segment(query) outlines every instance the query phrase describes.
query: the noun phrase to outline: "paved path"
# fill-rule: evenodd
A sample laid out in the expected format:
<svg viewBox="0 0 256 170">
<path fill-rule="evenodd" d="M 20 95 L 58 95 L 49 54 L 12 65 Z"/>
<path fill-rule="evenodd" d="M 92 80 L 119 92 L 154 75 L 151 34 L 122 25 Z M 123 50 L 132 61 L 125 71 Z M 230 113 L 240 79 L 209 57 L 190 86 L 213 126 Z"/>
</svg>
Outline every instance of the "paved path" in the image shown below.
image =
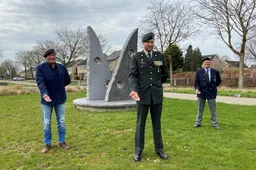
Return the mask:
<svg viewBox="0 0 256 170">
<path fill-rule="evenodd" d="M 217 97 L 216 101 L 219 102 L 230 104 L 245 105 L 256 105 L 256 98 L 246 98 L 242 97 L 240 98 L 224 96 L 217 96 Z M 181 99 L 190 100 L 197 100 L 196 94 L 192 94 L 176 93 L 171 93 L 167 92 L 169 93 L 164 93 L 164 97 L 171 98 Z"/>
</svg>

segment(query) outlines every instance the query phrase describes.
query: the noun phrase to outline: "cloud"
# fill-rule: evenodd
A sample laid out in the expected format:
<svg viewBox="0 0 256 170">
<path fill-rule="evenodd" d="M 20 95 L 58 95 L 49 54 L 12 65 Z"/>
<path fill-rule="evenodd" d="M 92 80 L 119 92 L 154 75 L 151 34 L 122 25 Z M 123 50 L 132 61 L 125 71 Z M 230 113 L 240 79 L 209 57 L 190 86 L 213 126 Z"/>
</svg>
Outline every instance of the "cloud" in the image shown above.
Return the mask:
<svg viewBox="0 0 256 170">
<path fill-rule="evenodd" d="M 85 28 L 90 25 L 94 28 L 96 32 L 106 34 L 108 40 L 111 45 L 120 47 L 132 30 L 138 25 L 138 21 L 146 7 L 149 1 L 145 0 L 142 0 L 138 2 L 134 0 L 127 1 L 111 0 L 98 1 L 86 0 L 88 1 L 80 0 L 75 1 L 61 0 L 43 0 L 39 1 L 21 0 L 2 0 L 0 7 L 0 33 L 1 43 L 5 51 L 5 55 L 13 57 L 16 51 L 30 49 L 37 41 L 49 38 L 51 39 L 55 37 L 55 32 L 58 27 L 63 27 L 67 26 L 70 28 L 76 28 L 80 27 Z"/>
<path fill-rule="evenodd" d="M 96 33 L 105 34 L 110 45 L 115 49 L 121 49 L 131 32 L 138 27 L 140 19 L 146 11 L 147 7 L 151 2 L 147 0 L 129 0 L 125 1 L 119 0 L 103 0 L 99 1 L 93 0 L 33 0 L 1 0 L 0 9 L 0 48 L 3 48 L 5 58 L 14 58 L 16 52 L 23 50 L 30 50 L 39 40 L 52 39 L 56 38 L 55 32 L 58 27 L 81 28 L 85 28 L 90 25 L 94 29 Z M 186 45 L 191 42 L 194 47 L 199 47 L 203 54 L 214 53 L 226 53 L 230 50 L 219 40 L 212 39 L 204 41 L 202 40 L 189 40 L 180 44 L 186 49 Z"/>
</svg>

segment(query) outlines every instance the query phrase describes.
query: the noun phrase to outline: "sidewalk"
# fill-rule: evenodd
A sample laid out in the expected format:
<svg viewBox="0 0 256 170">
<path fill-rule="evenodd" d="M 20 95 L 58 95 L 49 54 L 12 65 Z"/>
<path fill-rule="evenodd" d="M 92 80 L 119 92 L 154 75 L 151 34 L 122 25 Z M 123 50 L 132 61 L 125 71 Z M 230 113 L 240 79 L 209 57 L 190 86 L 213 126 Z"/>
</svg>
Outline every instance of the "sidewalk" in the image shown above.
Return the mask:
<svg viewBox="0 0 256 170">
<path fill-rule="evenodd" d="M 256 99 L 254 98 L 242 98 L 244 97 L 238 98 L 234 97 L 222 96 L 217 96 L 216 101 L 219 102 L 230 104 L 245 105 L 251 106 L 256 105 Z M 188 100 L 197 100 L 196 94 L 192 94 L 176 93 L 166 93 L 165 91 L 164 96 L 164 97 L 169 98 L 183 99 Z"/>
</svg>

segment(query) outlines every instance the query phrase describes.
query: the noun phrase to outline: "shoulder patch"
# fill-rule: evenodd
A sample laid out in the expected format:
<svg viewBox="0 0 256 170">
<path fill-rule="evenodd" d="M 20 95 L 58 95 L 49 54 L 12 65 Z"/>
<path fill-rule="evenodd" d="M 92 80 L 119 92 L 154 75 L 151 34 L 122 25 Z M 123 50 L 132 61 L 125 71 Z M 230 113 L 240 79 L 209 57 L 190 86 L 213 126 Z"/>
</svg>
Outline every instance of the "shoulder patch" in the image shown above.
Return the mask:
<svg viewBox="0 0 256 170">
<path fill-rule="evenodd" d="M 136 55 L 133 56 L 144 56 L 144 53 L 141 51 L 134 54 Z"/>
</svg>

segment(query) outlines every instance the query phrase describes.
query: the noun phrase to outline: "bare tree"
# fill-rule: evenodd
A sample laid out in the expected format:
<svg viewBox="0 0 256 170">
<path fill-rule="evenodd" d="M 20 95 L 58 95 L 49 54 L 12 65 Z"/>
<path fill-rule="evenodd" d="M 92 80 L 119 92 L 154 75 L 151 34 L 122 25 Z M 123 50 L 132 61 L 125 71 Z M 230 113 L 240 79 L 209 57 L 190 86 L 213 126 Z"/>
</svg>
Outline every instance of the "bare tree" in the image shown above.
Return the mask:
<svg viewBox="0 0 256 170">
<path fill-rule="evenodd" d="M 23 66 L 25 74 L 25 77 L 27 80 L 28 76 L 28 72 L 29 70 L 32 79 L 34 79 L 34 73 L 35 67 L 43 61 L 43 57 L 41 55 L 39 59 L 39 56 L 36 54 L 40 51 L 35 50 L 27 51 L 20 51 L 16 53 L 16 59 L 17 63 L 21 64 Z"/>
<path fill-rule="evenodd" d="M 62 54 L 63 53 L 60 48 L 59 45 L 59 43 L 55 40 L 46 40 L 42 41 L 38 41 L 36 46 L 34 46 L 32 52 L 34 56 L 34 63 L 37 65 L 41 63 L 43 62 L 41 61 L 44 61 L 43 55 L 47 49 L 51 49 L 49 48 L 55 49 L 56 53 L 58 54 L 57 56 Z"/>
<path fill-rule="evenodd" d="M 253 34 L 253 30 L 255 29 L 255 23 L 256 15 L 255 10 L 256 4 L 256 0 L 195 0 L 198 4 L 200 8 L 198 11 L 198 15 L 204 24 L 205 23 L 209 28 L 214 28 L 217 33 L 225 44 L 230 48 L 233 53 L 240 57 L 239 75 L 239 88 L 243 88 L 244 70 L 244 66 L 245 50 L 247 41 L 255 37 Z M 239 40 L 235 40 L 238 36 Z"/>
<path fill-rule="evenodd" d="M 41 50 L 37 48 L 39 47 L 38 46 L 34 46 L 31 52 L 33 56 L 32 60 L 33 60 L 34 65 L 36 66 L 40 64 L 44 61 L 45 61 L 43 57 L 43 53 L 39 51 Z"/>
<path fill-rule="evenodd" d="M 24 67 L 25 79 L 27 79 L 27 71 L 28 67 L 27 56 L 27 52 L 25 51 L 20 51 L 15 54 L 16 58 L 17 59 L 15 59 L 17 63 L 22 65 Z"/>
<path fill-rule="evenodd" d="M 57 38 L 59 42 L 59 47 L 63 53 L 62 55 L 57 56 L 57 58 L 62 64 L 67 65 L 71 62 L 75 60 L 79 57 L 84 55 L 85 51 L 86 40 L 87 38 L 86 33 L 86 29 L 83 29 L 79 28 L 76 30 L 72 30 L 66 27 L 65 28 L 61 28 L 57 29 L 56 34 L 57 34 Z"/>
<path fill-rule="evenodd" d="M 141 25 L 143 32 L 152 31 L 156 33 L 156 39 L 160 46 L 160 51 L 163 53 L 165 49 L 169 46 L 173 45 L 189 38 L 193 36 L 199 30 L 195 28 L 195 22 L 194 24 L 195 18 L 195 14 L 191 6 L 181 1 L 172 2 L 161 0 L 155 0 L 151 2 L 149 8 L 148 6 L 148 11 L 145 15 L 141 21 Z M 173 80 L 173 75 L 172 56 L 168 55 L 169 64 L 170 72 L 170 83 L 172 86 Z"/>
<path fill-rule="evenodd" d="M 13 61 L 8 59 L 6 60 L 4 60 L 1 65 L 2 68 L 4 72 L 4 76 L 7 77 L 11 78 L 11 79 L 15 76 L 17 71 L 17 67 Z"/>
<path fill-rule="evenodd" d="M 26 54 L 27 63 L 29 71 L 30 71 L 31 77 L 33 79 L 35 79 L 34 75 L 34 71 L 37 64 L 35 59 L 34 56 L 34 52 L 32 51 L 27 51 Z"/>
<path fill-rule="evenodd" d="M 57 60 L 66 66 L 73 61 L 80 57 L 85 58 L 87 38 L 86 30 L 78 28 L 78 29 L 73 30 L 66 27 L 64 28 L 60 28 L 56 30 L 57 39 L 53 40 L 50 40 L 38 41 L 36 46 L 33 48 L 32 52 L 34 56 L 34 58 L 33 59 L 37 66 L 39 64 L 44 60 L 42 56 L 47 49 L 51 48 L 55 49 L 55 50 L 57 54 Z M 99 33 L 98 37 L 104 53 L 108 53 L 111 49 L 110 45 L 108 43 L 105 35 Z"/>
<path fill-rule="evenodd" d="M 46 40 L 42 41 L 37 41 L 37 45 L 33 47 L 34 51 L 36 51 L 39 55 L 40 53 L 41 57 L 43 56 L 44 52 L 48 49 L 52 48 L 53 49 L 57 49 L 59 46 L 58 42 L 53 40 Z"/>
<path fill-rule="evenodd" d="M 250 56 L 250 59 L 254 59 L 255 61 L 256 57 L 256 40 L 254 39 L 250 40 L 250 41 L 247 46 L 246 49 L 248 56 Z"/>
<path fill-rule="evenodd" d="M 106 54 L 112 51 L 111 47 L 108 42 L 106 36 L 103 34 L 98 34 L 97 36 L 99 40 L 100 44 L 102 48 L 103 53 Z"/>
</svg>

